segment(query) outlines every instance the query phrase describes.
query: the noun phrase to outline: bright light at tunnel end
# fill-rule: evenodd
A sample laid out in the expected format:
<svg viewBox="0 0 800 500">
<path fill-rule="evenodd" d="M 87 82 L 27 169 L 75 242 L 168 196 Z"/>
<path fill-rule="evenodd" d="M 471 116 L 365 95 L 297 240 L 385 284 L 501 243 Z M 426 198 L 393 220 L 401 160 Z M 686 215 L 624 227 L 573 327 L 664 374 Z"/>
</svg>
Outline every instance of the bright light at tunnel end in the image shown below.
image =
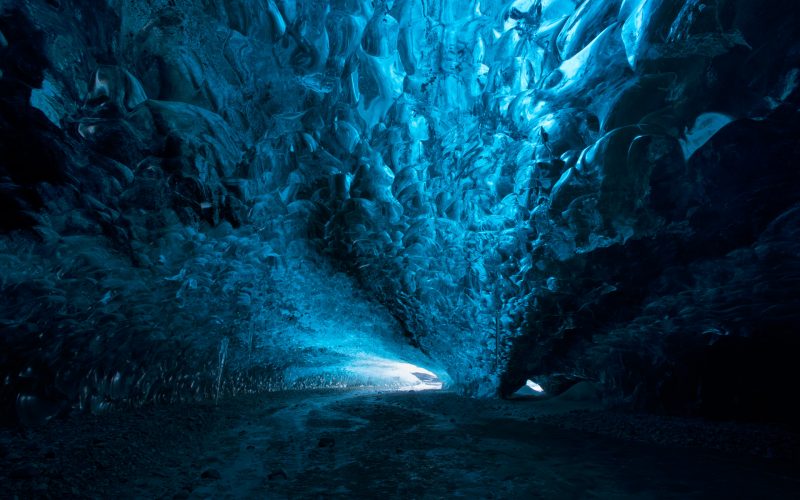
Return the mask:
<svg viewBox="0 0 800 500">
<path fill-rule="evenodd" d="M 544 389 L 537 383 L 530 380 L 526 380 L 526 386 L 532 390 L 538 393 L 543 393 Z"/>
<path fill-rule="evenodd" d="M 441 378 L 432 371 L 410 363 L 382 358 L 364 356 L 347 368 L 349 371 L 364 378 L 367 384 L 394 391 L 414 391 L 441 390 L 444 384 Z"/>
</svg>

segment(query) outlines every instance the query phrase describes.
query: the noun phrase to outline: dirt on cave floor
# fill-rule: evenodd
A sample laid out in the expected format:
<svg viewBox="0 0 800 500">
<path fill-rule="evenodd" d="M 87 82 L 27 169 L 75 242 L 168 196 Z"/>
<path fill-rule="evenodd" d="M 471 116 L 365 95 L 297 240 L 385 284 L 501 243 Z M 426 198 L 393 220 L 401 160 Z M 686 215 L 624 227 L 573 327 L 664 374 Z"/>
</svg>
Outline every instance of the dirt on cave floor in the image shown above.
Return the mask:
<svg viewBox="0 0 800 500">
<path fill-rule="evenodd" d="M 57 420 L 42 428 L 0 432 L 0 498 L 451 498 L 800 498 L 799 437 L 794 433 L 777 427 L 638 415 L 600 409 L 594 402 L 569 400 L 529 401 L 476 400 L 445 391 L 393 392 L 360 389 L 280 392 L 234 398 L 218 402 L 168 405 Z"/>
</svg>

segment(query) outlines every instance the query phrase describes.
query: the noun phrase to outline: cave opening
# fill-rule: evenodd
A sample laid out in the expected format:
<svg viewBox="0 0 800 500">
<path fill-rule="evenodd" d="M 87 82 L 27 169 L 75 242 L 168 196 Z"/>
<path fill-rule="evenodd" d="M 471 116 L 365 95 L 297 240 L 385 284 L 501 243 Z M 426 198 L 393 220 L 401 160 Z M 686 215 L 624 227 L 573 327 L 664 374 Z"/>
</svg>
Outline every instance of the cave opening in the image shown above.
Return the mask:
<svg viewBox="0 0 800 500">
<path fill-rule="evenodd" d="M 361 377 L 367 387 L 373 386 L 395 391 L 414 391 L 441 390 L 444 386 L 444 378 L 429 370 L 406 362 L 370 356 L 364 356 L 358 358 L 346 368 Z"/>
</svg>

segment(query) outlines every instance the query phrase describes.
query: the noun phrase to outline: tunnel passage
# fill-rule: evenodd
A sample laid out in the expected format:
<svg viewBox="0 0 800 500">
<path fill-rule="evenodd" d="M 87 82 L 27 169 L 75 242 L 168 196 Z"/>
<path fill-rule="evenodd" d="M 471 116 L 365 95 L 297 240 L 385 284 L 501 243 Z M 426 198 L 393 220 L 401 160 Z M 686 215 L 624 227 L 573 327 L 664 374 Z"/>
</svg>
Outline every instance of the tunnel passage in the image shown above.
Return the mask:
<svg viewBox="0 0 800 500">
<path fill-rule="evenodd" d="M 639 0 L 391 1 L 165 1 L 11 0 L 0 3 L 0 294 L 0 405 L 10 421 L 43 422 L 72 411 L 96 412 L 148 402 L 218 398 L 227 394 L 346 383 L 346 368 L 362 355 L 424 367 L 457 392 L 478 396 L 511 395 L 532 379 L 550 394 L 581 380 L 598 386 L 607 401 L 658 412 L 796 421 L 782 389 L 794 378 L 789 361 L 796 356 L 798 249 L 797 147 L 800 56 L 795 31 L 800 13 L 797 2 Z M 772 389 L 753 399 L 746 385 L 719 382 L 740 375 Z"/>
</svg>

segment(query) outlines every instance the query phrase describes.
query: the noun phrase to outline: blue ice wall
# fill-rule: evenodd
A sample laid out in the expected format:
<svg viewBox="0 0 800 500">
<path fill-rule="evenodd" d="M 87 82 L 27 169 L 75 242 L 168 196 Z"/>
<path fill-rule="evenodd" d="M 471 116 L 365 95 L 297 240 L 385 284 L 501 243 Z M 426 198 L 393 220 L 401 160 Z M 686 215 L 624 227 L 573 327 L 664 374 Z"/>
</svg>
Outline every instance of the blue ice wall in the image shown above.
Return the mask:
<svg viewBox="0 0 800 500">
<path fill-rule="evenodd" d="M 22 414 L 50 416 L 75 405 L 85 409 L 157 399 L 179 399 L 286 386 L 295 365 L 318 384 L 348 383 L 340 370 L 362 345 L 373 355 L 410 357 L 450 375 L 452 387 L 472 395 L 509 394 L 531 377 L 554 389 L 585 378 L 597 383 L 610 398 L 668 411 L 740 413 L 765 380 L 785 379 L 797 324 L 795 170 L 800 53 L 794 32 L 800 15 L 794 2 L 638 0 L 396 1 L 134 1 L 3 2 L 2 7 L 2 239 L 3 400 Z M 728 383 L 749 362 L 750 385 Z M 343 324 L 337 330 L 323 312 Z"/>
</svg>

